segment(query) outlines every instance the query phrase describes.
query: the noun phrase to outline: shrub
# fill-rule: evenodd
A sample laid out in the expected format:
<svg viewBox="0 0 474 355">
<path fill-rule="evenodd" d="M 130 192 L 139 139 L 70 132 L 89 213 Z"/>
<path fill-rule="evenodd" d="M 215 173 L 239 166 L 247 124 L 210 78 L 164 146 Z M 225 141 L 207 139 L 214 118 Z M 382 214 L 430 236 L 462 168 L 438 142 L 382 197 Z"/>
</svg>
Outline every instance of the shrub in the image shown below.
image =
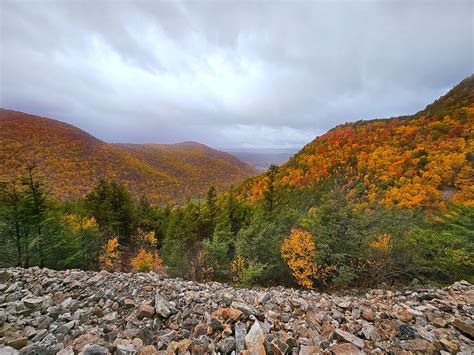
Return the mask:
<svg viewBox="0 0 474 355">
<path fill-rule="evenodd" d="M 119 269 L 120 254 L 119 249 L 120 245 L 116 236 L 115 238 L 109 239 L 106 244 L 103 252 L 99 259 L 100 266 L 106 269 L 110 270 L 115 271 Z"/>
<path fill-rule="evenodd" d="M 239 286 L 248 287 L 254 284 L 256 279 L 261 276 L 264 270 L 266 265 L 260 263 L 254 262 L 248 262 L 241 256 L 237 256 L 232 263 L 231 269 L 233 276 L 233 281 Z"/>
<path fill-rule="evenodd" d="M 131 262 L 134 270 L 138 272 L 147 272 L 152 271 L 157 272 L 162 271 L 163 267 L 162 261 L 157 252 L 148 252 L 142 247 L 137 254 L 132 260 Z"/>
<path fill-rule="evenodd" d="M 294 228 L 291 232 L 290 236 L 285 239 L 281 247 L 281 255 L 291 270 L 293 275 L 301 286 L 308 288 L 313 288 L 313 279 L 316 273 L 316 269 L 315 260 L 317 256 L 316 250 L 316 246 L 312 239 L 312 235 L 308 232 L 300 229 Z"/>
</svg>

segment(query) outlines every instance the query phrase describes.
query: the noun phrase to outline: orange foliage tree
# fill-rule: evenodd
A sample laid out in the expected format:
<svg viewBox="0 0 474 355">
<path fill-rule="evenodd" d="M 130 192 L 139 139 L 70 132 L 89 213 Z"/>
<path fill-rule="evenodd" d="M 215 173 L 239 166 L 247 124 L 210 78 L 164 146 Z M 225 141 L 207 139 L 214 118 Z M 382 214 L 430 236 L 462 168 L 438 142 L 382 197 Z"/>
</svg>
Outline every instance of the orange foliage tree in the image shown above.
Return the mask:
<svg viewBox="0 0 474 355">
<path fill-rule="evenodd" d="M 285 239 L 281 247 L 281 255 L 291 270 L 293 275 L 297 280 L 299 285 L 308 288 L 313 288 L 313 279 L 317 270 L 315 262 L 316 256 L 317 258 L 316 246 L 312 239 L 312 235 L 308 232 L 297 228 L 293 228 L 289 237 Z"/>
<path fill-rule="evenodd" d="M 158 272 L 163 270 L 163 264 L 161 258 L 157 252 L 151 252 L 147 251 L 143 248 L 140 248 L 138 254 L 133 258 L 131 262 L 133 267 L 135 271 L 142 272 L 146 272 L 151 271 Z"/>
<path fill-rule="evenodd" d="M 135 237 L 135 241 L 140 247 L 137 253 L 133 259 L 132 257 L 131 263 L 134 270 L 140 272 L 146 272 L 150 271 L 159 272 L 163 270 L 163 264 L 162 260 L 159 255 L 156 251 L 157 239 L 154 231 L 147 232 L 138 227 L 137 233 Z"/>
<path fill-rule="evenodd" d="M 371 244 L 370 246 L 375 250 L 381 253 L 386 253 L 389 251 L 391 244 L 391 237 L 389 234 L 385 233 L 376 238 Z"/>
</svg>

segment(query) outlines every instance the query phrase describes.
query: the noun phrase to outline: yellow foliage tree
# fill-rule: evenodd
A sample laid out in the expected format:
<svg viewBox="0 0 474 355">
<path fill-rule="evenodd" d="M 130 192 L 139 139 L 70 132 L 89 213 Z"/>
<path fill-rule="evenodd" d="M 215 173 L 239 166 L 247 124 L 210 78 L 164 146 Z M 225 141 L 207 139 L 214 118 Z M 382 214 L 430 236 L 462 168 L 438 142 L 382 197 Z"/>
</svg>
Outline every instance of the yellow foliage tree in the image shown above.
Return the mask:
<svg viewBox="0 0 474 355">
<path fill-rule="evenodd" d="M 138 228 L 137 231 L 137 235 L 135 238 L 139 243 L 150 247 L 156 247 L 157 241 L 157 239 L 154 231 L 147 232 L 140 228 Z"/>
<path fill-rule="evenodd" d="M 146 272 L 151 271 L 158 272 L 162 270 L 163 266 L 162 260 L 157 252 L 149 252 L 142 248 L 141 248 L 135 257 L 131 261 L 133 267 L 135 271 L 142 272 Z"/>
<path fill-rule="evenodd" d="M 293 276 L 297 279 L 299 285 L 308 288 L 313 288 L 313 279 L 317 271 L 315 260 L 317 255 L 316 246 L 312 239 L 312 235 L 308 232 L 300 229 L 294 228 L 291 232 L 290 236 L 285 239 L 281 247 L 281 255 L 292 271 Z"/>
<path fill-rule="evenodd" d="M 238 283 L 241 279 L 245 264 L 245 261 L 243 257 L 239 255 L 232 262 L 231 269 L 233 276 L 233 281 Z"/>
<path fill-rule="evenodd" d="M 97 224 L 95 219 L 94 217 L 86 218 L 73 214 L 69 214 L 65 216 L 66 221 L 74 232 L 78 232 L 82 230 L 93 229 L 97 228 Z"/>
<path fill-rule="evenodd" d="M 99 257 L 99 261 L 102 267 L 106 269 L 113 270 L 117 270 L 120 256 L 119 249 L 120 245 L 116 236 L 115 238 L 109 239 L 104 249 L 103 254 Z"/>
<path fill-rule="evenodd" d="M 389 234 L 385 233 L 376 238 L 371 244 L 372 248 L 383 253 L 385 253 L 389 251 L 391 243 L 391 237 Z"/>
</svg>

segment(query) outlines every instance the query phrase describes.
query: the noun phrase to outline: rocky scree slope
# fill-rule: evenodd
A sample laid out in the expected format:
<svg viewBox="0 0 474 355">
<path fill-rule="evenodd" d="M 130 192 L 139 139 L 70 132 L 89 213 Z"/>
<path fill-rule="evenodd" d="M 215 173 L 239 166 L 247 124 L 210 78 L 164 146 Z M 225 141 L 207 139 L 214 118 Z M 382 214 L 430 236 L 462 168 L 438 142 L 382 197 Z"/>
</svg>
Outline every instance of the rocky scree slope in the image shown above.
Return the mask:
<svg viewBox="0 0 474 355">
<path fill-rule="evenodd" d="M 429 288 L 399 291 L 373 289 L 364 294 L 335 295 L 280 287 L 265 289 L 238 289 L 216 282 L 203 284 L 177 279 L 170 279 L 154 273 L 117 273 L 80 271 L 76 270 L 56 271 L 34 267 L 29 269 L 12 268 L 0 269 L 0 354 L 161 354 L 292 354 L 433 353 L 471 353 L 474 348 L 474 330 L 473 319 L 474 287 L 464 280 L 444 289 Z"/>
</svg>

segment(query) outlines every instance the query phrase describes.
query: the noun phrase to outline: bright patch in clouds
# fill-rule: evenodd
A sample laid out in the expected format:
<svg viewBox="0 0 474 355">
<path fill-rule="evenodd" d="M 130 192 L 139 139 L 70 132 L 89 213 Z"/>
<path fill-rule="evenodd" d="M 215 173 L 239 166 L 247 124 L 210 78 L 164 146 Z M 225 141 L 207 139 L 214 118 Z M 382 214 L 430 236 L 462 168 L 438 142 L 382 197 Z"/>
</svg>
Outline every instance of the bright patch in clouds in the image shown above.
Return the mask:
<svg viewBox="0 0 474 355">
<path fill-rule="evenodd" d="M 221 128 L 216 132 L 225 140 L 222 142 L 228 142 L 232 146 L 239 146 L 246 149 L 271 148 L 279 148 L 284 149 L 301 148 L 301 142 L 309 142 L 323 132 L 309 131 L 283 126 L 278 128 L 262 125 L 242 125 L 238 124 L 230 127 Z"/>
<path fill-rule="evenodd" d="M 219 148 L 298 148 L 337 124 L 356 120 L 414 113 L 471 73 L 473 60 L 472 1 L 447 1 L 311 2 L 274 3 L 264 2 L 144 2 L 74 1 L 31 2 L 6 0 L 0 3 L 1 54 L 0 71 L 0 105 L 4 107 L 55 118 L 75 124 L 102 139 L 113 142 L 170 142 L 194 140 Z"/>
</svg>

